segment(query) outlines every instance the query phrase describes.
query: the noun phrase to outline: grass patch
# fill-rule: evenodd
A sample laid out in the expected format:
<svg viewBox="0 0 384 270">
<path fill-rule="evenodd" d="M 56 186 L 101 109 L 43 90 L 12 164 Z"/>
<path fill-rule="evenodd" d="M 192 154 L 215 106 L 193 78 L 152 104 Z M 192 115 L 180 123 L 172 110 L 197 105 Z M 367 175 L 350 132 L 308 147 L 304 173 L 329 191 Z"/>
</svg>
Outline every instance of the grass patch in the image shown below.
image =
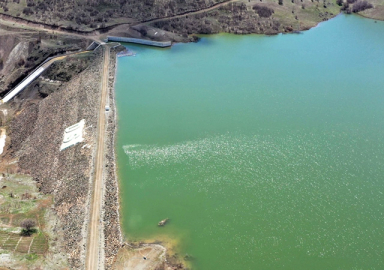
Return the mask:
<svg viewBox="0 0 384 270">
<path fill-rule="evenodd" d="M 10 236 L 1 247 L 7 250 L 11 250 L 11 251 L 15 250 L 16 247 L 20 239 L 20 235 L 16 234 L 10 234 Z"/>
<path fill-rule="evenodd" d="M 38 192 L 35 182 L 29 177 L 17 175 L 7 175 L 0 180 L 0 194 L 2 199 L 0 203 L 0 249 L 22 253 L 32 253 L 28 258 L 33 259 L 36 254 L 43 254 L 47 252 L 48 248 L 48 238 L 44 232 L 45 221 L 44 217 L 46 209 L 52 205 L 52 198 L 49 196 L 44 196 Z M 30 235 L 23 234 L 20 228 L 21 222 L 30 219 L 36 224 L 29 229 Z"/>
<path fill-rule="evenodd" d="M 31 253 L 40 254 L 44 254 L 48 249 L 48 243 L 47 236 L 42 233 L 40 233 L 34 238 L 30 251 Z"/>
<path fill-rule="evenodd" d="M 4 224 L 8 224 L 10 220 L 11 219 L 7 216 L 4 216 L 0 217 L 0 223 Z"/>
<path fill-rule="evenodd" d="M 39 232 L 37 235 L 26 237 L 21 236 L 20 234 L 0 232 L 0 248 L 6 250 L 11 251 L 15 251 L 21 253 L 27 253 L 29 252 L 35 254 L 45 254 L 48 249 L 48 238 L 43 232 Z"/>
<path fill-rule="evenodd" d="M 1 231 L 0 232 L 0 245 L 1 247 L 10 236 L 9 233 Z"/>
<path fill-rule="evenodd" d="M 38 255 L 36 254 L 31 253 L 31 254 L 26 255 L 25 258 L 29 261 L 33 261 L 37 259 L 38 259 Z"/>
<path fill-rule="evenodd" d="M 22 237 L 22 238 L 19 243 L 16 249 L 16 252 L 23 253 L 28 253 L 30 245 L 33 239 L 33 237 Z"/>
</svg>

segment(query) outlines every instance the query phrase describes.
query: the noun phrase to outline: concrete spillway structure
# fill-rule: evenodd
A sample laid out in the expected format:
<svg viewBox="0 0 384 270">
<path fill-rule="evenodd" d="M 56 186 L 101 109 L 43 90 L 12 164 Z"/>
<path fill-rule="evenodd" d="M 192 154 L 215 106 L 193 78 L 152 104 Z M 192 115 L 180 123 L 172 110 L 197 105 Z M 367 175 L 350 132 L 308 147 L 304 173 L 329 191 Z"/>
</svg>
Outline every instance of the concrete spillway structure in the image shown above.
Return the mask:
<svg viewBox="0 0 384 270">
<path fill-rule="evenodd" d="M 4 96 L 4 97 L 0 102 L 0 104 L 6 103 L 14 97 L 19 93 L 32 82 L 37 78 L 53 63 L 58 60 L 62 60 L 67 56 L 59 56 L 57 57 L 50 57 L 48 58 L 38 67 L 20 83 L 12 90 Z"/>
<path fill-rule="evenodd" d="M 15 96 L 20 92 L 34 80 L 46 69 L 43 67 L 41 67 L 31 74 L 24 80 L 15 88 L 4 97 L 1 101 L 1 103 L 5 103 L 12 99 Z"/>
<path fill-rule="evenodd" d="M 32 82 L 37 78 L 56 61 L 62 60 L 68 56 L 70 55 L 74 55 L 89 52 L 87 51 L 81 51 L 83 52 L 79 52 L 53 57 L 49 57 L 29 75 L 20 83 L 12 90 L 4 96 L 4 98 L 0 100 L 0 104 L 6 103 L 14 97 L 19 93 Z"/>
<path fill-rule="evenodd" d="M 92 51 L 98 48 L 101 44 L 98 42 L 94 41 L 87 47 L 86 51 Z"/>
<path fill-rule="evenodd" d="M 169 47 L 173 44 L 172 43 L 171 41 L 160 42 L 134 38 L 118 37 L 112 36 L 108 36 L 107 39 L 108 43 L 109 41 L 120 42 L 133 43 L 138 44 L 151 46 L 160 47 Z"/>
</svg>

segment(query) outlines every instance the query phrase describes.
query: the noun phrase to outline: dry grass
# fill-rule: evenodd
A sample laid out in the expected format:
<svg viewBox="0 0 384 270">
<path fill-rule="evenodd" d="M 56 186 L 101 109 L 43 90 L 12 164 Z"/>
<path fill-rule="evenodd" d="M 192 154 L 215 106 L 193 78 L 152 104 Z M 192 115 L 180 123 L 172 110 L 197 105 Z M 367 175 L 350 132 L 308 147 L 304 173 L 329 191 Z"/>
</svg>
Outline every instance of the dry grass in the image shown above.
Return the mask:
<svg viewBox="0 0 384 270">
<path fill-rule="evenodd" d="M 180 16 L 176 18 L 155 21 L 150 25 L 152 26 L 170 31 L 175 31 L 182 34 L 196 34 L 200 33 L 209 34 L 222 32 L 226 32 L 240 34 L 256 33 L 261 34 L 274 34 L 282 32 L 289 32 L 308 29 L 314 26 L 318 23 L 329 19 L 337 15 L 340 11 L 340 7 L 336 4 L 336 0 L 283 0 L 281 6 L 278 0 L 240 0 L 235 2 L 223 5 L 218 8 L 208 12 L 202 12 Z M 257 11 L 253 8 L 255 5 L 273 10 L 272 16 L 267 17 L 258 15 Z"/>
<path fill-rule="evenodd" d="M 129 269 L 133 270 L 156 269 L 163 269 L 165 262 L 165 249 L 158 245 L 149 245 L 140 248 L 134 249 L 127 247 L 121 248 L 118 254 L 115 262 L 112 268 L 118 270 Z M 143 259 L 144 255 L 148 259 L 146 260 Z"/>
<path fill-rule="evenodd" d="M 366 17 L 378 20 L 384 20 L 384 0 L 368 0 L 368 2 L 372 4 L 374 7 L 375 8 L 365 10 L 365 11 L 358 13 L 361 15 L 365 17 Z"/>
<path fill-rule="evenodd" d="M 21 253 L 29 253 L 29 249 L 30 245 L 34 238 L 35 237 L 22 237 L 22 238 L 17 247 L 15 251 Z"/>
<path fill-rule="evenodd" d="M 30 253 L 39 254 L 44 254 L 48 249 L 48 243 L 46 235 L 42 234 L 44 233 L 39 233 L 34 239 L 31 246 L 30 251 Z"/>
<path fill-rule="evenodd" d="M 45 254 L 48 249 L 48 241 L 46 236 L 42 232 L 34 236 L 26 237 L 20 236 L 20 234 L 5 232 L 0 232 L 0 248 L 6 250 L 20 253 L 31 254 L 29 253 L 38 254 Z"/>
</svg>

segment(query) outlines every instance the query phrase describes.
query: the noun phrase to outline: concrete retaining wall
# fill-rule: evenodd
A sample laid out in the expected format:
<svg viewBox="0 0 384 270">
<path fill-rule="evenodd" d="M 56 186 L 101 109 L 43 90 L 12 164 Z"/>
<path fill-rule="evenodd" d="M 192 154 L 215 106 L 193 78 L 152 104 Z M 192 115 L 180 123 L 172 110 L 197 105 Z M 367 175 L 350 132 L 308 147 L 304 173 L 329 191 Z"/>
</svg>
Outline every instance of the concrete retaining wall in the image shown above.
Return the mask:
<svg viewBox="0 0 384 270">
<path fill-rule="evenodd" d="M 108 36 L 107 39 L 107 41 L 123 42 L 130 43 L 140 44 L 144 45 L 160 47 L 168 47 L 172 45 L 172 41 L 160 42 L 147 40 L 134 38 L 118 37 L 112 36 Z"/>
<path fill-rule="evenodd" d="M 94 50 L 99 46 L 101 45 L 97 42 L 93 41 L 86 49 L 87 51 L 91 51 L 92 50 L 93 51 Z"/>
</svg>

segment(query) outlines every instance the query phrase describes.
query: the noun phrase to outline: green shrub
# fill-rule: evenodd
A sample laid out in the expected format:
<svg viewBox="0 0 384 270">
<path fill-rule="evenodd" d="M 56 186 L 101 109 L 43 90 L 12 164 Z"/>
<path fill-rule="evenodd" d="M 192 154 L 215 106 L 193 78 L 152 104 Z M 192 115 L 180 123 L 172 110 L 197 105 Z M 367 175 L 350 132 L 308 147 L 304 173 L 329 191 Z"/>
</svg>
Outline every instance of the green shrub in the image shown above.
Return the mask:
<svg viewBox="0 0 384 270">
<path fill-rule="evenodd" d="M 267 18 L 271 16 L 274 12 L 275 11 L 271 8 L 265 6 L 259 5 L 258 6 L 257 4 L 253 6 L 253 11 L 254 9 L 256 13 L 261 17 Z"/>
</svg>

